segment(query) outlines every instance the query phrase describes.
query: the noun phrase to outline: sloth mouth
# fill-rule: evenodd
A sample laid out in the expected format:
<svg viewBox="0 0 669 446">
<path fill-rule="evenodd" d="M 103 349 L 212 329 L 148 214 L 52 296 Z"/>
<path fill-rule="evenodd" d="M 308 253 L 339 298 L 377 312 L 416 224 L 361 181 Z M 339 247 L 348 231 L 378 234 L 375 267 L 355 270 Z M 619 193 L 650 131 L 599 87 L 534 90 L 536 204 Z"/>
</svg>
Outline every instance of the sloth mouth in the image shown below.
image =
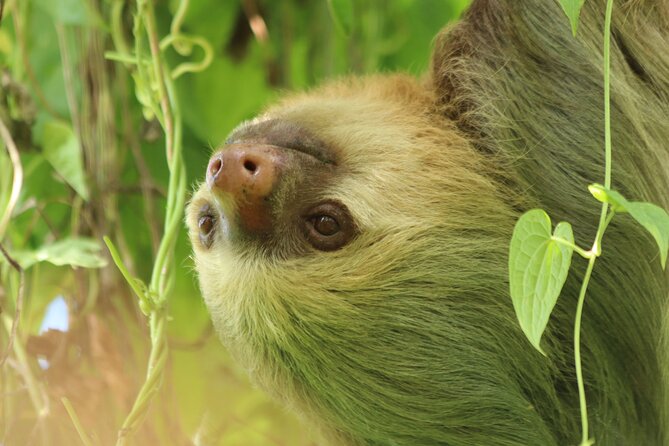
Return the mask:
<svg viewBox="0 0 669 446">
<path fill-rule="evenodd" d="M 293 150 L 312 157 L 322 163 L 332 165 L 337 165 L 335 154 L 328 145 L 303 126 L 292 122 L 280 119 L 267 119 L 262 121 L 257 120 L 247 121 L 236 128 L 225 141 L 226 145 L 238 143 L 255 143 L 272 145 L 284 149 Z"/>
</svg>

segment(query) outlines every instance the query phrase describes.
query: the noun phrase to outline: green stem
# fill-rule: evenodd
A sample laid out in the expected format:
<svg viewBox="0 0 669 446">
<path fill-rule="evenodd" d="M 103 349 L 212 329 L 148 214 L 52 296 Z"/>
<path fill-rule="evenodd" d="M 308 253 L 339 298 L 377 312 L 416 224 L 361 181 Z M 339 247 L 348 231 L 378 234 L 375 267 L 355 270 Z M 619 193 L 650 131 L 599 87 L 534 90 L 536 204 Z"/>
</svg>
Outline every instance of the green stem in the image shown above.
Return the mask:
<svg viewBox="0 0 669 446">
<path fill-rule="evenodd" d="M 570 248 L 586 259 L 589 259 L 596 256 L 590 251 L 586 250 L 567 240 L 560 237 L 552 236 L 551 239 L 556 242 Z"/>
<path fill-rule="evenodd" d="M 601 254 L 603 234 L 616 212 L 608 212 L 608 203 L 602 203 L 598 227 L 591 251 L 595 255 L 590 257 L 578 299 L 574 329 L 574 351 L 581 417 L 582 433 L 581 446 L 593 444 L 588 435 L 588 420 L 587 407 L 582 369 L 580 346 L 580 337 L 582 314 L 587 289 L 596 260 Z M 604 99 L 605 121 L 605 187 L 610 190 L 611 184 L 612 160 L 610 95 L 610 41 L 613 0 L 607 0 L 604 30 L 604 47 L 603 51 L 604 65 Z"/>
<path fill-rule="evenodd" d="M 92 446 L 92 443 L 81 423 L 78 417 L 74 408 L 70 402 L 66 397 L 62 397 L 61 401 L 69 415 L 82 442 L 84 446 Z"/>
<path fill-rule="evenodd" d="M 125 0 L 114 0 L 112 5 L 111 16 L 111 28 L 110 28 L 112 40 L 116 49 L 124 58 L 129 58 L 123 62 L 130 63 L 134 63 L 135 61 L 130 54 L 130 50 L 123 33 L 123 9 L 125 4 Z"/>
<path fill-rule="evenodd" d="M 149 322 L 152 345 L 147 370 L 147 374 L 144 382 L 138 394 L 131 410 L 118 433 L 116 446 L 124 446 L 128 444 L 131 436 L 140 425 L 147 413 L 153 398 L 159 390 L 162 383 L 163 370 L 167 361 L 168 352 L 167 343 L 166 326 L 167 316 L 164 309 L 151 312 Z"/>
<path fill-rule="evenodd" d="M 604 31 L 604 48 L 603 52 L 604 64 L 604 109 L 605 115 L 604 119 L 605 131 L 605 177 L 604 184 L 605 188 L 610 189 L 611 185 L 612 158 L 611 127 L 610 92 L 610 45 L 611 23 L 613 0 L 607 0 L 606 13 Z M 598 257 L 601 253 L 601 239 L 606 225 L 605 223 L 608 211 L 608 203 L 603 203 L 601 209 L 598 229 L 593 250 Z"/>
<path fill-rule="evenodd" d="M 30 398 L 40 423 L 50 414 L 49 402 L 44 389 L 33 374 L 28 358 L 27 354 L 21 342 L 15 342 L 12 347 L 19 366 L 18 369 L 24 381 Z M 11 333 L 11 319 L 7 316 L 3 314 L 2 321 L 7 333 Z"/>
<path fill-rule="evenodd" d="M 186 186 L 186 174 L 182 156 L 182 127 L 180 110 L 168 68 L 162 60 L 152 0 L 138 0 L 138 10 L 135 26 L 135 55 L 138 62 L 143 59 L 140 31 L 144 28 L 148 37 L 152 63 L 151 67 L 152 73 L 142 66 L 137 67 L 139 76 L 146 81 L 154 80 L 157 87 L 157 102 L 151 99 L 151 105 L 165 132 L 165 150 L 170 174 L 168 188 L 166 216 L 164 224 L 164 234 L 159 244 L 151 276 L 147 298 L 152 304 L 149 319 L 151 346 L 146 378 L 139 392 L 132 408 L 118 434 L 117 446 L 122 446 L 128 443 L 133 432 L 138 428 L 146 414 L 153 398 L 159 391 L 168 354 L 166 330 L 167 322 L 167 298 L 174 282 L 174 249 L 181 222 L 181 212 L 185 204 Z"/>
<path fill-rule="evenodd" d="M 163 118 L 162 125 L 165 133 L 168 164 L 171 168 L 174 149 L 174 123 L 172 115 L 172 110 L 170 101 L 165 84 L 165 71 L 162 60 L 159 41 L 157 34 L 157 28 L 155 20 L 155 15 L 152 0 L 145 1 L 139 0 L 138 5 L 144 4 L 144 22 L 149 41 L 149 45 L 153 63 L 153 73 L 158 92 L 159 103 Z"/>
<path fill-rule="evenodd" d="M 143 312 L 148 311 L 151 307 L 151 303 L 148 299 L 146 293 L 139 285 L 137 280 L 135 280 L 125 266 L 117 249 L 109 237 L 104 236 L 103 239 L 115 264 L 127 282 L 140 300 L 140 306 Z"/>
<path fill-rule="evenodd" d="M 582 369 L 580 346 L 580 340 L 582 313 L 587 289 L 589 282 L 597 257 L 593 256 L 589 259 L 588 264 L 579 295 L 576 312 L 574 330 L 574 346 L 575 364 L 579 396 L 579 400 L 581 415 L 582 435 L 581 446 L 589 444 L 588 431 L 587 407 Z"/>
</svg>

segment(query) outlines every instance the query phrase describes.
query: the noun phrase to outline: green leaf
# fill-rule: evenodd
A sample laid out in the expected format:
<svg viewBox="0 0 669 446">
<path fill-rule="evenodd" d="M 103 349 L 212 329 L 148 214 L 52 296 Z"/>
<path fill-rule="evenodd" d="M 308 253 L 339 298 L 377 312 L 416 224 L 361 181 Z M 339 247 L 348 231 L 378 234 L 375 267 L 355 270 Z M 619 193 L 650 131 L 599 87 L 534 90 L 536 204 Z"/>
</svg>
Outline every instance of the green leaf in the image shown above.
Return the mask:
<svg viewBox="0 0 669 446">
<path fill-rule="evenodd" d="M 540 346 L 540 340 L 567 276 L 574 248 L 555 241 L 554 236 L 573 244 L 574 240 L 571 225 L 565 222 L 558 223 L 553 238 L 551 234 L 551 219 L 542 209 L 535 209 L 523 214 L 516 224 L 511 241 L 509 259 L 509 273 L 510 291 L 515 311 L 523 331 L 534 347 L 545 355 Z"/>
<path fill-rule="evenodd" d="M 340 32 L 347 36 L 351 34 L 353 28 L 354 14 L 353 0 L 328 0 L 328 4 L 331 15 L 336 26 Z"/>
<path fill-rule="evenodd" d="M 573 36 L 576 36 L 579 19 L 580 12 L 585 0 L 558 0 L 564 12 L 568 18 L 570 22 Z"/>
<path fill-rule="evenodd" d="M 661 264 L 663 269 L 666 267 L 667 257 L 669 249 L 669 215 L 666 210 L 652 203 L 629 201 L 621 194 L 614 190 L 607 189 L 603 186 L 598 184 L 593 184 L 588 187 L 593 196 L 598 200 L 602 202 L 609 203 L 616 212 L 628 212 L 630 216 L 645 228 L 654 238 L 659 248 Z"/>
<path fill-rule="evenodd" d="M 56 1 L 50 0 L 35 0 L 35 4 L 52 17 L 56 21 L 68 25 L 98 25 L 103 22 L 92 9 L 87 1 L 83 0 L 60 0 Z"/>
<path fill-rule="evenodd" d="M 25 269 L 37 263 L 44 261 L 60 266 L 68 265 L 77 267 L 92 268 L 100 268 L 106 266 L 107 262 L 105 258 L 101 256 L 101 245 L 98 241 L 88 238 L 67 238 L 49 245 L 41 247 L 33 251 L 17 251 L 14 255 L 19 264 Z"/>
<path fill-rule="evenodd" d="M 613 210 L 617 212 L 627 212 L 627 206 L 629 203 L 626 198 L 616 191 L 608 189 L 600 184 L 595 183 L 588 186 L 590 192 L 598 201 L 610 204 Z"/>
<path fill-rule="evenodd" d="M 78 140 L 71 126 L 64 121 L 52 119 L 44 123 L 40 132 L 38 132 L 38 143 L 42 145 L 44 156 L 59 174 L 84 200 L 88 201 L 89 197 L 89 193 L 85 178 L 81 148 Z"/>
<path fill-rule="evenodd" d="M 663 269 L 666 267 L 667 257 L 669 246 L 669 215 L 666 210 L 654 204 L 645 202 L 629 202 L 627 208 L 629 214 L 651 234 L 659 247 L 661 264 Z"/>
</svg>

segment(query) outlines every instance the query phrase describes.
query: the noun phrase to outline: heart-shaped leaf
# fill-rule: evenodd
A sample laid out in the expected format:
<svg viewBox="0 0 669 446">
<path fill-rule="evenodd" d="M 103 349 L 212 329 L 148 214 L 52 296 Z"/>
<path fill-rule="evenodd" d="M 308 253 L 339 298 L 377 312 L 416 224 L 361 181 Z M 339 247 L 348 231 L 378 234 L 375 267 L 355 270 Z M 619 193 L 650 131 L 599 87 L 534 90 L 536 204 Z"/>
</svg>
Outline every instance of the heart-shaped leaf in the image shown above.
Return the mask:
<svg viewBox="0 0 669 446">
<path fill-rule="evenodd" d="M 564 12 L 568 18 L 570 23 L 573 35 L 576 36 L 579 19 L 580 12 L 585 0 L 558 0 Z"/>
<path fill-rule="evenodd" d="M 573 245 L 574 240 L 571 225 L 565 222 L 558 223 L 553 237 L 551 233 L 551 219 L 542 209 L 534 209 L 522 215 L 515 226 L 510 246 L 509 265 L 509 273 L 510 291 L 515 311 L 523 331 L 534 347 L 545 355 L 540 346 L 540 340 L 567 276 L 572 258 L 573 248 L 568 245 Z M 556 242 L 556 237 L 569 243 Z"/>
</svg>

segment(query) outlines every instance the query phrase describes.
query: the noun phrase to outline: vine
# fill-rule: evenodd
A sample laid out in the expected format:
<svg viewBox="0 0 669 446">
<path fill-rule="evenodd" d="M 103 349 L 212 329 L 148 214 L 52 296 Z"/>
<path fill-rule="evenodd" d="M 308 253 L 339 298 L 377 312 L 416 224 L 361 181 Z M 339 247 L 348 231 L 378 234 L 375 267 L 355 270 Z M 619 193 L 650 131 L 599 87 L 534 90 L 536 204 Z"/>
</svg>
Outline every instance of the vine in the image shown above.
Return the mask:
<svg viewBox="0 0 669 446">
<path fill-rule="evenodd" d="M 651 203 L 629 201 L 611 187 L 612 155 L 610 98 L 610 47 L 613 0 L 607 0 L 603 38 L 605 157 L 604 185 L 592 184 L 588 187 L 591 194 L 602 203 L 599 221 L 594 241 L 589 251 L 575 245 L 571 225 L 566 222 L 559 222 L 551 234 L 551 219 L 543 209 L 534 209 L 527 212 L 516 222 L 510 246 L 509 263 L 510 293 L 521 328 L 534 347 L 544 354 L 540 347 L 540 340 L 569 272 L 572 255 L 574 251 L 589 261 L 579 293 L 575 317 L 574 334 L 574 356 L 579 398 L 582 436 L 580 446 L 594 445 L 594 439 L 589 436 L 588 416 L 580 346 L 581 323 L 584 303 L 589 282 L 597 259 L 602 253 L 602 242 L 605 231 L 616 213 L 627 213 L 653 235 L 659 247 L 661 264 L 665 269 L 669 244 L 669 214 L 663 209 Z M 575 36 L 577 31 L 579 16 L 584 0 L 560 0 L 560 4 L 570 21 L 572 32 Z"/>
<path fill-rule="evenodd" d="M 124 1 L 118 0 L 113 3 L 111 32 L 116 51 L 104 54 L 109 59 L 121 62 L 132 72 L 137 98 L 144 108 L 144 116 L 148 119 L 156 118 L 165 132 L 165 152 L 170 175 L 168 187 L 166 213 L 163 236 L 159 244 L 148 286 L 139 279 L 132 277 L 122 261 L 112 241 L 105 236 L 105 242 L 115 263 L 138 298 L 141 311 L 148 317 L 150 331 L 151 347 L 145 380 L 139 391 L 133 406 L 124 421 L 118 433 L 117 446 L 125 446 L 141 424 L 153 399 L 160 387 L 168 354 L 166 331 L 167 319 L 167 301 L 175 282 L 174 255 L 175 245 L 180 228 L 186 193 L 186 174 L 182 154 L 182 125 L 181 112 L 174 85 L 174 79 L 187 72 L 196 72 L 205 69 L 211 62 L 214 53 L 206 39 L 186 35 L 179 30 L 188 5 L 188 0 L 181 0 L 172 24 L 170 34 L 160 40 L 158 35 L 153 4 L 151 0 L 138 0 L 133 24 L 134 52 L 132 54 L 122 32 L 122 17 Z M 204 59 L 198 63 L 184 62 L 171 71 L 162 54 L 171 46 L 182 56 L 190 55 L 194 46 L 200 46 L 204 52 Z M 148 40 L 148 52 L 145 44 Z"/>
</svg>

